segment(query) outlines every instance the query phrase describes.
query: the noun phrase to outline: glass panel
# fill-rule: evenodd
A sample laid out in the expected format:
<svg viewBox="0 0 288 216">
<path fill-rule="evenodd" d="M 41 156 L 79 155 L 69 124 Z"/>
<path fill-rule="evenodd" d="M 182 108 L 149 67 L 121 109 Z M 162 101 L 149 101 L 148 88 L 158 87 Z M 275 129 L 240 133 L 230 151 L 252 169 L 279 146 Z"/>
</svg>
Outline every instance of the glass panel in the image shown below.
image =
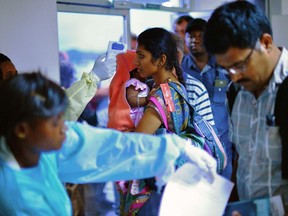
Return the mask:
<svg viewBox="0 0 288 216">
<path fill-rule="evenodd" d="M 153 10 L 130 9 L 131 23 L 131 32 L 136 34 L 137 35 L 138 35 L 143 31 L 149 28 L 156 27 L 160 27 L 164 28 L 169 31 L 172 31 L 172 18 L 174 14 L 174 17 L 176 13 L 172 12 L 168 12 Z"/>
<path fill-rule="evenodd" d="M 207 21 L 210 17 L 212 12 L 213 11 L 201 11 L 197 12 L 198 11 L 194 12 L 190 12 L 189 15 L 190 15 L 194 18 L 201 18 Z"/>
<path fill-rule="evenodd" d="M 158 1 L 152 0 L 113 0 L 116 2 L 127 2 L 143 4 L 151 4 L 160 5 L 162 4 L 163 6 L 172 7 L 180 7 L 181 5 L 182 0 L 156 0 Z"/>
<path fill-rule="evenodd" d="M 93 66 L 94 61 L 99 54 L 106 52 L 109 40 L 115 41 L 119 41 L 123 34 L 124 24 L 124 18 L 121 16 L 92 14 L 78 13 L 58 12 L 58 27 L 59 47 L 59 51 L 65 51 L 69 56 L 70 60 L 75 67 L 77 72 L 77 76 L 79 79 L 83 72 L 89 72 Z"/>
</svg>

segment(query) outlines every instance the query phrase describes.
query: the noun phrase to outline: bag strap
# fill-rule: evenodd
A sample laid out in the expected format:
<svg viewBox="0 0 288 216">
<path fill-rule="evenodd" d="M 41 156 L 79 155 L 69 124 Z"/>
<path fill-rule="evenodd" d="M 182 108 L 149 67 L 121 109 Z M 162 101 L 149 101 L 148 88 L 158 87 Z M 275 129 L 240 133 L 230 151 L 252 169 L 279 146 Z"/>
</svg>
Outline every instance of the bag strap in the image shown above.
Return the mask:
<svg viewBox="0 0 288 216">
<path fill-rule="evenodd" d="M 194 125 L 196 132 L 197 132 L 203 137 L 205 137 L 210 140 L 212 140 L 212 137 L 209 137 L 210 133 L 208 133 L 207 129 L 210 131 L 217 145 L 223 156 L 224 161 L 223 162 L 223 167 L 226 167 L 227 163 L 227 158 L 226 153 L 222 144 L 213 127 L 204 119 L 199 115 L 194 115 L 196 112 L 194 108 L 189 102 L 178 89 L 175 88 L 172 83 L 169 82 L 169 86 L 173 88 L 184 100 L 187 103 L 191 117 L 195 118 L 196 116 L 197 120 L 194 122 L 198 122 Z M 159 111 L 161 116 L 162 117 L 165 128 L 169 131 L 168 127 L 167 118 L 163 109 L 161 105 L 155 97 L 152 96 L 148 99 L 153 102 Z M 204 145 L 205 150 L 211 155 L 213 155 L 211 151 L 211 147 L 207 148 L 208 147 Z M 206 129 L 204 130 L 199 129 L 201 128 L 203 129 L 203 127 L 199 126 L 200 124 L 204 125 Z"/>
<path fill-rule="evenodd" d="M 150 99 L 155 105 L 158 109 L 163 120 L 164 125 L 167 130 L 168 130 L 168 127 L 167 118 L 163 109 L 161 105 L 157 100 L 155 97 L 151 96 Z M 195 110 L 195 109 L 183 95 L 177 88 L 175 88 L 171 82 L 168 82 L 169 86 L 173 88 L 184 100 L 187 104 L 189 108 L 190 115 L 192 115 L 193 116 L 196 111 Z M 204 137 L 203 133 L 199 132 L 201 131 L 196 131 L 200 134 Z"/>
<path fill-rule="evenodd" d="M 282 161 L 281 165 L 282 175 L 282 179 L 288 179 L 288 172 L 287 168 L 288 160 L 288 139 L 287 135 L 288 123 L 288 115 L 287 111 L 288 107 L 287 103 L 288 97 L 288 76 L 287 76 L 280 85 L 277 92 L 275 103 L 274 115 L 276 118 L 276 125 L 279 125 L 279 133 L 281 138 L 282 148 Z"/>
<path fill-rule="evenodd" d="M 193 115 L 195 113 L 195 109 L 189 102 L 183 94 L 175 87 L 173 83 L 169 82 L 169 86 L 173 88 L 184 100 L 189 107 L 190 112 L 191 112 L 191 110 Z"/>
<path fill-rule="evenodd" d="M 153 102 L 157 108 L 158 109 L 163 121 L 163 123 L 168 132 L 171 132 L 168 127 L 168 124 L 167 117 L 164 110 L 162 106 L 154 96 L 152 96 L 148 99 Z M 163 95 L 165 103 L 167 102 L 166 99 L 166 98 L 163 92 L 163 89 L 161 88 Z M 171 87 L 169 84 L 171 82 L 167 83 L 169 87 Z M 166 91 L 170 91 L 170 88 L 169 88 Z M 169 93 L 171 97 L 171 92 L 169 92 Z M 168 92 L 164 92 L 166 93 Z M 171 101 L 170 102 L 171 104 Z"/>
<path fill-rule="evenodd" d="M 169 131 L 168 126 L 167 118 L 163 109 L 161 105 L 155 97 L 152 96 L 148 99 L 153 102 L 159 111 L 161 116 L 162 117 L 165 128 Z"/>
<path fill-rule="evenodd" d="M 226 153 L 222 144 L 219 138 L 214 129 L 202 116 L 198 115 L 198 116 L 197 120 L 201 120 L 196 122 L 200 123 L 199 124 L 204 123 L 204 125 L 211 133 L 218 147 L 222 153 L 224 157 L 224 163 L 223 167 L 226 167 L 227 163 L 227 158 Z M 189 107 L 190 111 L 190 115 L 191 113 L 193 116 L 193 118 L 195 118 L 195 114 L 196 112 L 194 108 L 189 102 L 178 89 L 173 86 L 173 83 L 172 85 L 170 84 L 171 87 L 182 97 Z M 202 136 L 207 138 L 211 140 L 211 137 L 208 136 L 208 133 L 206 133 L 206 130 L 201 130 L 197 123 L 196 125 L 195 123 L 194 126 L 196 130 L 199 134 L 202 134 Z"/>
<path fill-rule="evenodd" d="M 240 86 L 236 84 L 231 81 L 228 85 L 228 87 L 226 92 L 227 106 L 228 112 L 231 116 L 233 108 L 234 104 L 235 101 L 239 91 L 240 91 Z"/>
</svg>

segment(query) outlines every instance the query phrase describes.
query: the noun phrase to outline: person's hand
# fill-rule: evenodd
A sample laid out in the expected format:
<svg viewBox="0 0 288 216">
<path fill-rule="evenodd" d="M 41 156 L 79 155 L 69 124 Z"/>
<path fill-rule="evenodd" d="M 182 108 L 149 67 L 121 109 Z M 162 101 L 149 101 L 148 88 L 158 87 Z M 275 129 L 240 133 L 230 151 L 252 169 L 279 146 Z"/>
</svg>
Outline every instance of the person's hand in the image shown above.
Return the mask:
<svg viewBox="0 0 288 216">
<path fill-rule="evenodd" d="M 93 67 L 91 71 L 92 72 L 95 74 L 100 81 L 105 80 L 111 78 L 114 74 L 116 70 L 116 57 L 112 57 L 108 59 L 105 59 L 106 55 L 105 53 L 100 55 L 99 55 L 97 59 L 96 59 Z"/>
<path fill-rule="evenodd" d="M 199 148 L 194 146 L 188 141 L 187 142 L 187 143 L 183 153 L 187 161 L 188 162 L 189 162 L 196 165 L 197 167 L 203 171 L 203 175 L 205 175 L 205 178 L 211 182 L 211 183 L 214 181 L 215 177 L 217 174 L 216 168 L 217 164 L 216 165 L 216 160 L 205 151 Z"/>
</svg>

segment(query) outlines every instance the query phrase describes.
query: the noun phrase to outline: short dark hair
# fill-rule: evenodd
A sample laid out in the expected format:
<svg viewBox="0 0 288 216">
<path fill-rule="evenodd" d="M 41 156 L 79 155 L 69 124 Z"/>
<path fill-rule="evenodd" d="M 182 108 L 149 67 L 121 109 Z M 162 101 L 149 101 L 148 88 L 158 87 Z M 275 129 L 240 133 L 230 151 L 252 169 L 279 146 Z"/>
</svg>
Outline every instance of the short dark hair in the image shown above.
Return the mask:
<svg viewBox="0 0 288 216">
<path fill-rule="evenodd" d="M 10 58 L 2 53 L 0 53 L 0 64 L 4 62 L 9 61 L 11 62 Z"/>
<path fill-rule="evenodd" d="M 131 33 L 131 40 L 137 40 L 137 35 L 135 33 Z"/>
<path fill-rule="evenodd" d="M 194 19 L 188 23 L 186 29 L 186 33 L 188 33 L 192 31 L 204 31 L 207 23 L 204 19 L 199 18 L 195 18 L 197 19 Z"/>
<path fill-rule="evenodd" d="M 11 62 L 11 59 L 7 56 L 2 53 L 0 53 L 0 64 L 8 61 Z M 0 81 L 4 80 L 3 79 L 3 74 L 0 66 Z"/>
<path fill-rule="evenodd" d="M 179 17 L 175 20 L 174 24 L 175 23 L 176 24 L 180 24 L 185 21 L 186 22 L 188 23 L 189 22 L 193 20 L 193 16 L 192 18 L 190 15 L 183 15 Z"/>
<path fill-rule="evenodd" d="M 272 37 L 272 31 L 270 23 L 263 10 L 251 3 L 247 1 L 235 1 L 233 2 L 227 3 L 215 9 L 208 21 L 204 33 L 204 40 L 203 40 L 205 48 L 210 54 L 218 54 L 225 53 L 230 47 L 234 47 L 242 49 L 249 48 L 253 48 L 256 42 L 264 33 L 269 33 Z"/>
<path fill-rule="evenodd" d="M 177 50 L 180 49 L 182 53 L 183 52 L 184 54 L 184 42 L 180 37 L 180 36 L 173 32 L 170 32 L 176 44 Z"/>
<path fill-rule="evenodd" d="M 24 73 L 9 79 L 4 80 L 0 84 L 0 99 L 1 103 L 0 110 L 0 136 L 9 137 L 13 134 L 14 127 L 21 121 L 26 121 L 30 122 L 37 118 L 48 118 L 65 111 L 68 103 L 68 100 L 63 89 L 58 85 L 45 77 L 39 72 L 34 72 L 30 73 Z"/>
</svg>

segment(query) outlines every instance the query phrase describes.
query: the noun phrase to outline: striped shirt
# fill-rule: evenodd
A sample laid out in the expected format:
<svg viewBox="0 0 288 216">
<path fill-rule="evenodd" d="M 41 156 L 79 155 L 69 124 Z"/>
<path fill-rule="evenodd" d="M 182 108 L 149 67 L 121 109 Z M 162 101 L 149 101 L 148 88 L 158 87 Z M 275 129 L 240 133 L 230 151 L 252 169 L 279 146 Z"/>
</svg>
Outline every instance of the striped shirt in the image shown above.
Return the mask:
<svg viewBox="0 0 288 216">
<path fill-rule="evenodd" d="M 211 107 L 211 105 L 208 93 L 205 87 L 200 81 L 188 74 L 187 73 L 186 83 L 186 87 L 189 103 L 194 106 L 195 110 L 207 121 L 212 125 L 216 125 L 215 124 Z"/>
</svg>

